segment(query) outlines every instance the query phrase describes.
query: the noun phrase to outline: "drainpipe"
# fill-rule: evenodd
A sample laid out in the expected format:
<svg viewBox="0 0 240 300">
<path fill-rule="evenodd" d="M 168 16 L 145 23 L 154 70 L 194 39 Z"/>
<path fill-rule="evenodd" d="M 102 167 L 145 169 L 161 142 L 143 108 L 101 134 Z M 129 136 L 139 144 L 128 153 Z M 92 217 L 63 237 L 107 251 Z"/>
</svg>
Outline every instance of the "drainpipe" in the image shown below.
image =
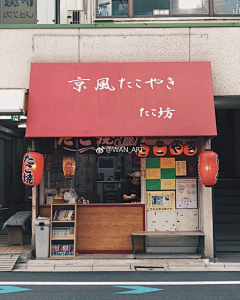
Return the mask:
<svg viewBox="0 0 240 300">
<path fill-rule="evenodd" d="M 35 249 L 35 227 L 36 213 L 37 197 L 37 188 L 38 187 L 34 186 L 32 188 L 32 241 L 31 246 L 32 244 L 32 249 Z M 32 143 L 32 151 L 35 151 L 35 144 L 33 140 Z"/>
</svg>

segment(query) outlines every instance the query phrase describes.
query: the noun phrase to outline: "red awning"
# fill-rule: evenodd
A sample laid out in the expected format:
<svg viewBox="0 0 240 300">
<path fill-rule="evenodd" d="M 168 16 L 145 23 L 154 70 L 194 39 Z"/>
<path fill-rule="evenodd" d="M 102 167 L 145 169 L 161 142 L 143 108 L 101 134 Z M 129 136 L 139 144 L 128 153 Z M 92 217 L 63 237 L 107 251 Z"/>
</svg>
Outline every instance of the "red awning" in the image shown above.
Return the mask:
<svg viewBox="0 0 240 300">
<path fill-rule="evenodd" d="M 129 63 L 32 63 L 31 69 L 26 137 L 94 137 L 103 136 L 107 137 L 128 136 L 155 136 L 164 137 L 207 136 L 212 137 L 217 135 L 210 62 L 133 62 Z"/>
</svg>

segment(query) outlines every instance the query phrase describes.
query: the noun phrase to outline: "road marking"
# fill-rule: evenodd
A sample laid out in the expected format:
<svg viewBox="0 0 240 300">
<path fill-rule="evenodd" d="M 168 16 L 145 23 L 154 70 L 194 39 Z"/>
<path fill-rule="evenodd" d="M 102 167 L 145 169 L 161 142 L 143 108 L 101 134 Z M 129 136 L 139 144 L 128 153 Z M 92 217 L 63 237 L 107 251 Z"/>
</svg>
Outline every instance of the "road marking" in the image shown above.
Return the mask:
<svg viewBox="0 0 240 300">
<path fill-rule="evenodd" d="M 166 281 L 152 282 L 130 282 L 132 281 L 126 282 L 60 282 L 62 281 L 54 282 L 33 282 L 27 281 L 29 282 L 15 281 L 0 281 L 0 286 L 11 286 L 15 285 L 22 286 L 56 286 L 60 285 L 69 286 L 115 286 L 134 286 L 138 285 L 140 286 L 144 285 L 148 286 L 149 285 L 153 286 L 166 285 L 173 285 L 171 286 L 178 285 L 240 285 L 240 281 L 178 281 L 170 282 Z"/>
<path fill-rule="evenodd" d="M 0 286 L 0 294 L 4 294 L 17 292 L 30 291 L 31 289 L 22 288 L 13 286 L 6 285 L 8 286 Z"/>
<path fill-rule="evenodd" d="M 138 286 L 114 286 L 116 287 L 131 289 L 130 291 L 117 292 L 113 294 L 140 294 L 152 292 L 161 291 L 162 289 L 153 288 Z"/>
</svg>

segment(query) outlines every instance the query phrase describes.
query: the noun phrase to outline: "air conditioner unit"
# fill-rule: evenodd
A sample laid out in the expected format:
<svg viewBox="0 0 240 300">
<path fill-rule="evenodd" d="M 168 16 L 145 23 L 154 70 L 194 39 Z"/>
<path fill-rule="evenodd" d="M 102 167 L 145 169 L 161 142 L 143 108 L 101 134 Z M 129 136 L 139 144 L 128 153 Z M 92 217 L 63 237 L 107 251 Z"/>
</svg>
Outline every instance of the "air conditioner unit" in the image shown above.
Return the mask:
<svg viewBox="0 0 240 300">
<path fill-rule="evenodd" d="M 81 22 L 80 23 L 81 19 L 81 11 L 79 10 L 68 10 L 68 15 L 67 20 L 68 18 L 68 24 L 80 24 Z"/>
</svg>

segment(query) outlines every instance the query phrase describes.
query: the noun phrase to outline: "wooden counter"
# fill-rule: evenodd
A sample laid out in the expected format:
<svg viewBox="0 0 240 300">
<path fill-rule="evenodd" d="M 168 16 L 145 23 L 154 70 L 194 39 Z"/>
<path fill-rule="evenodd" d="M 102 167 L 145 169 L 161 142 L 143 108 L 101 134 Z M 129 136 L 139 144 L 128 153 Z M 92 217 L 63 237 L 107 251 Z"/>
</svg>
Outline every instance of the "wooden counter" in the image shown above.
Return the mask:
<svg viewBox="0 0 240 300">
<path fill-rule="evenodd" d="M 131 231 L 145 231 L 145 204 L 88 204 L 86 205 L 78 205 L 77 212 L 77 243 L 76 245 L 77 253 L 132 253 L 131 235 Z M 145 247 L 143 238 L 140 238 L 135 245 L 136 253 L 143 253 Z M 40 206 L 40 217 L 50 217 L 50 206 Z"/>
</svg>

